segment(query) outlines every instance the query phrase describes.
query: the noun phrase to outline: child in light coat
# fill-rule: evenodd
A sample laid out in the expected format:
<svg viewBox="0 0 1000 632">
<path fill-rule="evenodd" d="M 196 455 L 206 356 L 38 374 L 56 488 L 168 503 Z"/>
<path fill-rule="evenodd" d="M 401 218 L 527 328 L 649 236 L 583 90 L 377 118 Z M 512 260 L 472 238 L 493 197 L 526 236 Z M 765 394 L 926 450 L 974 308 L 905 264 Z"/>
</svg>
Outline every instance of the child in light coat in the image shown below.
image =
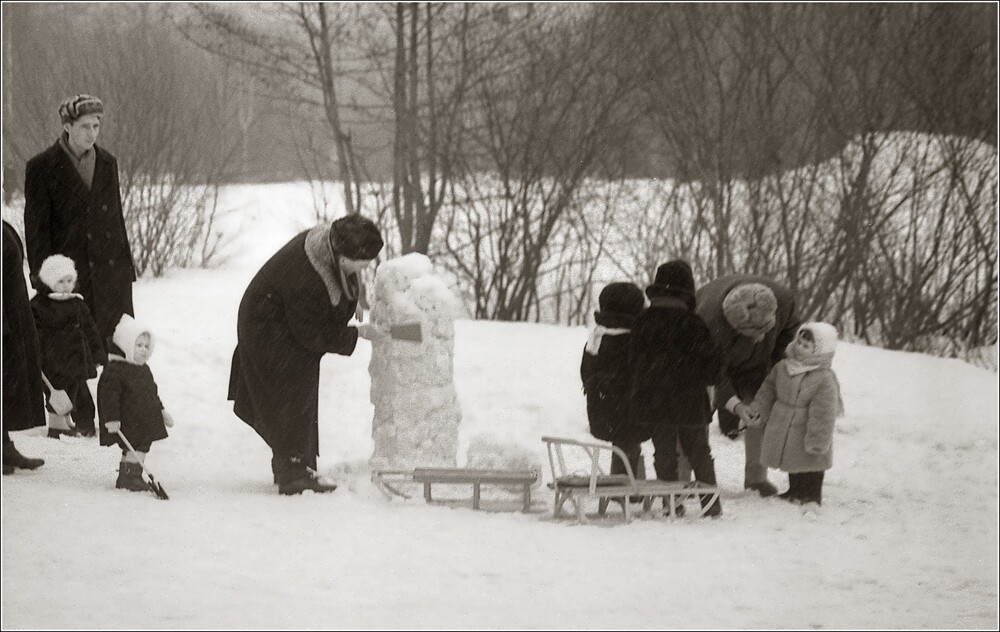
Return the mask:
<svg viewBox="0 0 1000 632">
<path fill-rule="evenodd" d="M 30 301 L 39 341 L 42 371 L 56 391 L 64 391 L 72 407 L 71 413 L 60 414 L 51 406 L 54 393 L 50 393 L 46 407 L 48 414 L 48 437 L 53 438 L 68 435 L 95 436 L 95 406 L 86 380 L 97 377 L 97 365 L 106 363 L 107 357 L 96 324 L 82 296 L 74 292 L 77 274 L 73 260 L 59 253 L 45 258 L 39 270 L 40 290 Z"/>
<path fill-rule="evenodd" d="M 101 424 L 100 443 L 104 446 L 118 445 L 123 449 L 116 488 L 137 491 L 149 490 L 149 486 L 142 477 L 142 463 L 153 442 L 167 437 L 166 427 L 173 427 L 173 421 L 158 396 L 158 390 L 147 362 L 154 348 L 152 333 L 127 314 L 122 316 L 113 335 L 107 363 L 98 384 L 98 410 Z M 119 439 L 119 432 L 127 438 L 136 452 L 130 452 Z"/>
<path fill-rule="evenodd" d="M 786 357 L 773 367 L 756 396 L 752 408 L 755 413 L 750 425 L 764 428 L 761 464 L 767 467 L 781 469 L 789 474 L 789 489 L 779 497 L 804 506 L 804 511 L 814 511 L 822 503 L 822 486 L 825 471 L 832 467 L 834 421 L 844 413 L 839 383 L 831 367 L 837 344 L 837 329 L 830 324 L 819 322 L 809 322 L 801 325 L 786 352 Z"/>
</svg>

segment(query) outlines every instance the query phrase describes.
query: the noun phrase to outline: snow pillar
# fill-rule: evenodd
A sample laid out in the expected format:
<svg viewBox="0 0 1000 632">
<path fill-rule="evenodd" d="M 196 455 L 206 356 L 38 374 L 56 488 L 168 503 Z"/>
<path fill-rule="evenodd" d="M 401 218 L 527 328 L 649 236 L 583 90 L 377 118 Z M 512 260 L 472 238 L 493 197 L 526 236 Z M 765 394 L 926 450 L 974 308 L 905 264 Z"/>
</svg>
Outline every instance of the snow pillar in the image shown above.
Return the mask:
<svg viewBox="0 0 1000 632">
<path fill-rule="evenodd" d="M 372 432 L 374 447 L 370 462 L 372 469 L 412 469 L 416 467 L 454 467 L 457 462 L 458 428 L 461 416 L 453 380 L 454 334 L 454 319 L 460 312 L 460 304 L 443 279 L 435 274 L 432 263 L 422 254 L 413 253 L 382 263 L 376 271 L 370 317 L 373 323 L 386 330 L 405 325 L 420 324 L 421 342 L 415 342 L 394 336 L 374 342 L 369 367 L 374 415 Z"/>
</svg>

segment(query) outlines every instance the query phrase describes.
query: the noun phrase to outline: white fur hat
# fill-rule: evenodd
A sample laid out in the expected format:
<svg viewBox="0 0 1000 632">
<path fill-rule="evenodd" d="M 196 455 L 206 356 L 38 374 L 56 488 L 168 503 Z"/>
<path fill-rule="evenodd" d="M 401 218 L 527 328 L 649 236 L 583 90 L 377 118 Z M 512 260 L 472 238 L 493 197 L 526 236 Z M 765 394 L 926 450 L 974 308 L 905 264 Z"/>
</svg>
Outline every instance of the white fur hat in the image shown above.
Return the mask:
<svg viewBox="0 0 1000 632">
<path fill-rule="evenodd" d="M 77 278 L 77 274 L 73 260 L 65 255 L 59 254 L 55 254 L 46 258 L 40 267 L 38 275 L 40 280 L 51 290 L 59 280 L 67 276 L 72 276 L 75 282 Z"/>
<path fill-rule="evenodd" d="M 150 354 L 151 356 L 154 348 L 155 339 L 151 331 L 137 321 L 131 316 L 127 314 L 123 314 L 112 336 L 112 342 L 124 352 L 126 360 L 130 362 L 134 362 L 134 357 L 135 343 L 139 336 L 144 333 L 149 335 L 150 339 Z"/>
<path fill-rule="evenodd" d="M 825 354 L 833 355 L 836 351 L 838 336 L 838 331 L 833 325 L 823 322 L 807 322 L 801 325 L 799 331 L 806 330 L 811 332 L 814 340 L 815 348 L 814 354 L 818 355 Z"/>
</svg>

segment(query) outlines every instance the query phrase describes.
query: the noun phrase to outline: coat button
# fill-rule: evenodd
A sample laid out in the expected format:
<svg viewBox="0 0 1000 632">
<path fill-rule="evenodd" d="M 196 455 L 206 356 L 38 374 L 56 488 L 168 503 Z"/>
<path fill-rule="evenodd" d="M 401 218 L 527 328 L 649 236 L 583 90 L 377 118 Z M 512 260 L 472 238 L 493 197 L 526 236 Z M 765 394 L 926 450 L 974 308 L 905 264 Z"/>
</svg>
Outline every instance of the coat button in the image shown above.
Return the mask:
<svg viewBox="0 0 1000 632">
<path fill-rule="evenodd" d="M 89 231 L 86 235 L 87 239 L 90 240 L 92 239 L 92 235 Z"/>
<path fill-rule="evenodd" d="M 108 208 L 106 204 L 105 204 L 103 205 L 102 206 L 102 210 L 107 210 L 107 208 Z"/>
</svg>

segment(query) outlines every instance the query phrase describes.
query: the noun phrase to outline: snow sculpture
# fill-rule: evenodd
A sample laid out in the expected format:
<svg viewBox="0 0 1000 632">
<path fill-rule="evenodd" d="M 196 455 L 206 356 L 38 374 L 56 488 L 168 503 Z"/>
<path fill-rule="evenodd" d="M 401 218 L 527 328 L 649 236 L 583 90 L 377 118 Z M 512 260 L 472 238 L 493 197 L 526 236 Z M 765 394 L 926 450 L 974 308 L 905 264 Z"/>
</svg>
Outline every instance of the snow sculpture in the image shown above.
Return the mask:
<svg viewBox="0 0 1000 632">
<path fill-rule="evenodd" d="M 461 310 L 460 304 L 443 279 L 435 274 L 432 263 L 422 254 L 412 253 L 381 264 L 377 269 L 371 306 L 371 321 L 394 335 L 374 342 L 369 368 L 374 415 L 372 433 L 374 445 L 370 463 L 373 470 L 412 469 L 416 467 L 454 467 L 456 463 L 460 412 L 453 380 L 454 320 Z M 411 340 L 416 322 L 419 326 L 419 342 Z"/>
</svg>

